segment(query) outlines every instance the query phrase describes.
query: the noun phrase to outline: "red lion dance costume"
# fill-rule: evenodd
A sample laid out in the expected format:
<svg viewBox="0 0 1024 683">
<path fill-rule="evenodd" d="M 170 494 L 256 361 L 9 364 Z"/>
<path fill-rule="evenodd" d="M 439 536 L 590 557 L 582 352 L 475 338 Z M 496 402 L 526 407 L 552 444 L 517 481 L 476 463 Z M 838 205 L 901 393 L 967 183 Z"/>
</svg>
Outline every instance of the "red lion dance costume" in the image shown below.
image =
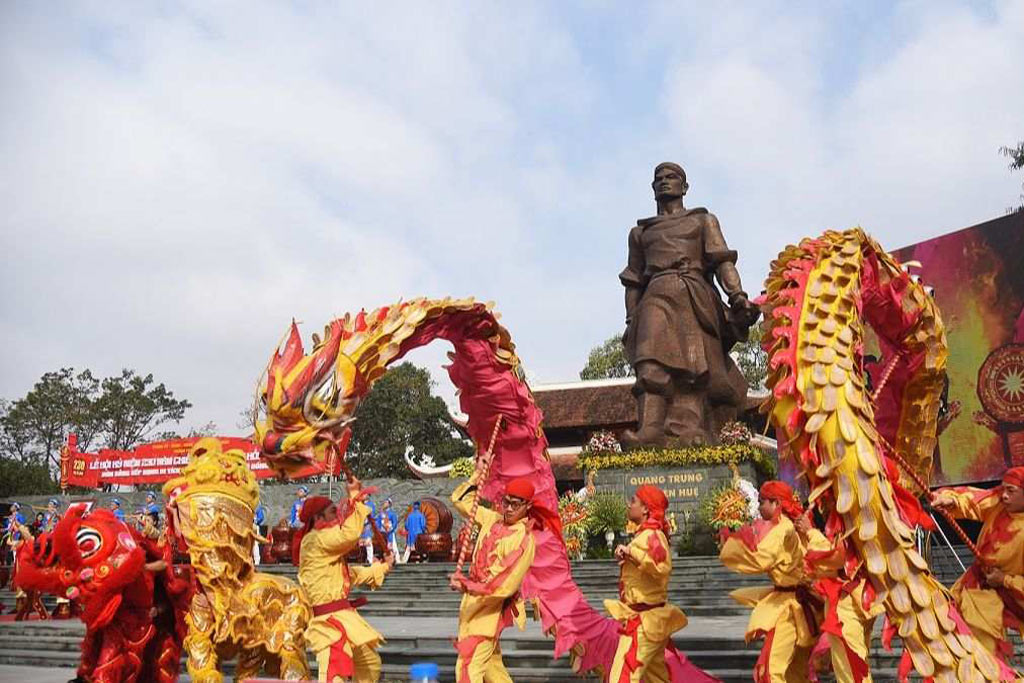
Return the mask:
<svg viewBox="0 0 1024 683">
<path fill-rule="evenodd" d="M 170 683 L 177 680 L 183 639 L 185 634 L 184 611 L 191 597 L 190 578 L 176 575 L 172 564 L 170 547 L 146 538 L 116 518 L 110 510 L 100 509 L 86 513 L 81 506 L 73 506 L 52 532 L 45 532 L 24 545 L 17 559 L 17 584 L 27 590 L 36 590 L 80 601 L 82 610 L 81 619 L 86 625 L 86 634 L 81 645 L 82 654 L 76 680 L 94 683 Z M 146 563 L 162 560 L 165 566 L 155 571 L 146 570 Z"/>
</svg>

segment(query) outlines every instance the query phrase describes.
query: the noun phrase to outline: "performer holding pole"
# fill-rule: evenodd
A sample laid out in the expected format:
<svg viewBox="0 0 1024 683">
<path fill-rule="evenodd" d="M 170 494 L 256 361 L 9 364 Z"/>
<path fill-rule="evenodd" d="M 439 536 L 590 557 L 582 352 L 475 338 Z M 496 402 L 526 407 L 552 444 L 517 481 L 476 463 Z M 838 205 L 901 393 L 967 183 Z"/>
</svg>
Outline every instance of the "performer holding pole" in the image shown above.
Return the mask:
<svg viewBox="0 0 1024 683">
<path fill-rule="evenodd" d="M 329 498 L 318 496 L 305 498 L 300 515 L 301 527 L 293 540 L 293 562 L 299 566 L 298 581 L 306 592 L 313 606 L 313 618 L 305 633 L 306 641 L 315 652 L 319 669 L 319 680 L 332 682 L 350 680 L 360 683 L 371 683 L 380 679 L 381 661 L 376 649 L 385 639 L 359 615 L 355 608 L 365 603 L 365 599 L 348 600 L 352 586 L 363 585 L 377 589 L 395 563 L 393 555 L 388 554 L 383 562 L 377 562 L 368 567 L 349 566 L 345 558 L 357 544 L 370 510 L 362 501 L 371 490 L 362 490 L 360 482 L 351 475 L 348 482 L 348 499 L 340 510 Z"/>
<path fill-rule="evenodd" d="M 975 549 L 976 561 L 953 586 L 952 591 L 961 614 L 979 641 L 991 652 L 1005 661 L 1013 655 L 1013 648 L 1006 636 L 1006 625 L 1024 632 L 1024 467 L 1015 467 L 1004 472 L 1001 486 L 988 490 L 966 487 L 945 488 L 931 493 L 930 500 L 932 506 L 957 518 L 979 521 L 983 524 Z"/>
<path fill-rule="evenodd" d="M 668 585 L 672 568 L 671 549 L 668 539 L 670 529 L 665 517 L 668 501 L 664 493 L 653 485 L 642 485 L 637 489 L 628 509 L 628 520 L 640 526 L 629 545 L 618 545 L 614 554 L 620 565 L 619 600 L 605 600 L 605 606 L 610 615 L 622 625 L 620 638 L 608 679 L 611 683 L 668 682 L 670 678 L 665 659 L 666 646 L 671 647 L 671 635 L 686 626 L 687 618 L 680 608 L 667 603 Z"/>
<path fill-rule="evenodd" d="M 729 569 L 746 574 L 766 574 L 774 585 L 770 588 L 753 587 L 737 589 L 730 594 L 739 602 L 753 607 L 746 633 L 746 639 L 764 638 L 762 651 L 755 665 L 754 678 L 756 683 L 793 683 L 809 681 L 809 655 L 815 640 L 820 602 L 816 600 L 810 591 L 804 567 L 805 548 L 792 521 L 804 513 L 789 484 L 779 481 L 769 481 L 761 486 L 759 510 L 762 518 L 732 533 L 723 530 L 724 541 L 719 558 Z"/>
<path fill-rule="evenodd" d="M 457 647 L 456 682 L 461 683 L 495 683 L 512 681 L 502 661 L 499 639 L 502 630 L 514 622 L 523 630 L 525 626 L 525 606 L 519 591 L 521 583 L 534 558 L 536 548 L 532 530 L 538 526 L 546 526 L 560 532 L 556 514 L 533 503 L 534 486 L 528 479 L 521 478 L 510 481 L 501 502 L 501 513 L 474 505 L 467 497 L 476 488 L 480 475 L 479 469 L 469 480 L 458 487 L 452 494 L 453 506 L 468 520 L 467 524 L 478 523 L 480 528 L 473 560 L 467 577 L 457 571 L 450 578 L 451 587 L 464 594 L 460 605 Z M 469 517 L 475 506 L 475 515 Z"/>
</svg>

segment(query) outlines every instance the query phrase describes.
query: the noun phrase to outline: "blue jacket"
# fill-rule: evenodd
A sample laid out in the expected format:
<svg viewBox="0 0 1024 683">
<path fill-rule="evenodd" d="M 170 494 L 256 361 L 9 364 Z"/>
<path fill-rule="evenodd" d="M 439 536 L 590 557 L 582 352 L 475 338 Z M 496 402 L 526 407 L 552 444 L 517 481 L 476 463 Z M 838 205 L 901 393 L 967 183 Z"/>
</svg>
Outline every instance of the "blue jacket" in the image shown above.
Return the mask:
<svg viewBox="0 0 1024 683">
<path fill-rule="evenodd" d="M 9 515 L 5 520 L 5 524 L 3 530 L 6 533 L 11 533 L 14 539 L 20 539 L 20 533 L 17 529 L 13 527 L 12 519 Z M 25 518 L 20 511 L 15 513 L 15 518 L 18 524 L 25 525 Z"/>
<path fill-rule="evenodd" d="M 377 523 L 378 527 L 385 536 L 388 543 L 390 544 L 394 539 L 398 524 L 398 518 L 393 509 L 389 509 L 380 513 L 377 518 Z M 391 531 L 385 531 L 385 519 L 390 521 Z"/>
<path fill-rule="evenodd" d="M 373 529 L 372 525 L 377 516 L 375 506 L 373 502 L 369 500 L 366 500 L 366 504 L 370 509 L 370 514 L 366 519 L 361 537 L 363 539 L 373 538 Z"/>
<path fill-rule="evenodd" d="M 300 516 L 303 505 L 303 500 L 297 500 L 293 504 L 291 508 L 290 521 L 290 526 L 294 528 L 298 528 L 303 526 Z"/>
<path fill-rule="evenodd" d="M 407 517 L 405 524 L 405 529 L 407 533 L 407 544 L 415 548 L 415 543 L 417 536 L 427 531 L 426 519 L 422 512 L 414 508 Z"/>
</svg>

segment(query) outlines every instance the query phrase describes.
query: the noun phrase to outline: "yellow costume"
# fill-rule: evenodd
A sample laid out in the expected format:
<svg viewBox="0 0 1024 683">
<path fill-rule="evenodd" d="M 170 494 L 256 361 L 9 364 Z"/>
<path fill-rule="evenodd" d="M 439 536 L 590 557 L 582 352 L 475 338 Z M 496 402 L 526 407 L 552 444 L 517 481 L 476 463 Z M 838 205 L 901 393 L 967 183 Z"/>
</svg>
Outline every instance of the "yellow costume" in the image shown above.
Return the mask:
<svg viewBox="0 0 1024 683">
<path fill-rule="evenodd" d="M 952 591 L 961 614 L 975 636 L 991 653 L 1011 657 L 1014 650 L 1006 637 L 1005 627 L 1009 626 L 1020 632 L 1024 631 L 1024 513 L 1010 513 L 1000 500 L 999 489 L 985 490 L 967 487 L 938 490 L 937 495 L 953 503 L 947 507 L 957 518 L 979 521 L 983 524 L 977 543 L 979 553 L 975 564 L 954 584 Z M 1003 587 L 993 589 L 986 582 L 980 566 L 1001 569 L 1005 575 Z"/>
<path fill-rule="evenodd" d="M 499 639 L 501 631 L 514 621 L 522 630 L 525 625 L 525 607 L 519 592 L 521 581 L 534 560 L 535 548 L 531 519 L 525 518 L 511 525 L 505 525 L 501 514 L 479 506 L 476 511 L 475 522 L 480 525 L 473 561 L 460 607 L 457 649 L 456 680 L 460 683 L 487 681 L 491 683 L 511 681 L 502 661 Z M 464 517 L 469 518 L 472 500 L 468 494 L 475 481 L 475 476 L 455 489 L 451 498 L 455 507 Z"/>
<path fill-rule="evenodd" d="M 811 528 L 806 539 L 805 568 L 812 579 L 821 580 L 819 592 L 825 600 L 825 618 L 822 627 L 823 635 L 828 636 L 828 644 L 833 670 L 837 683 L 871 683 L 872 679 L 868 663 L 874 619 L 884 612 L 884 604 L 879 600 L 872 600 L 870 605 L 864 607 L 866 580 L 860 576 L 850 580 L 845 579 L 846 548 L 842 543 L 834 545 L 819 530 Z"/>
<path fill-rule="evenodd" d="M 298 581 L 306 592 L 313 607 L 314 616 L 305 633 L 306 642 L 316 654 L 320 681 L 354 680 L 360 683 L 378 681 L 381 669 L 381 660 L 375 649 L 385 639 L 374 629 L 361 617 L 348 599 L 351 588 L 356 585 L 365 585 L 375 589 L 381 585 L 390 567 L 386 562 L 378 562 L 369 567 L 349 566 L 344 557 L 357 545 L 370 509 L 359 501 L 339 523 L 308 531 L 301 541 Z"/>
<path fill-rule="evenodd" d="M 673 633 L 685 627 L 687 623 L 686 615 L 677 607 L 667 603 L 668 584 L 672 568 L 670 546 L 667 537 L 661 529 L 643 524 L 627 547 L 630 559 L 624 561 L 621 567 L 619 587 L 619 600 L 605 600 L 605 607 L 611 616 L 622 624 L 621 634 L 608 680 L 617 683 L 632 683 L 670 680 L 663 653 Z"/>
<path fill-rule="evenodd" d="M 747 641 L 763 636 L 765 641 L 754 671 L 754 680 L 760 683 L 791 683 L 808 680 L 808 657 L 815 642 L 816 616 L 813 612 L 804 567 L 805 548 L 793 524 L 788 517 L 781 515 L 774 521 L 759 520 L 727 538 L 720 551 L 720 559 L 729 569 L 746 574 L 766 574 L 774 584 L 773 588 L 754 587 L 737 589 L 730 594 L 739 603 L 753 607 L 746 633 Z"/>
</svg>

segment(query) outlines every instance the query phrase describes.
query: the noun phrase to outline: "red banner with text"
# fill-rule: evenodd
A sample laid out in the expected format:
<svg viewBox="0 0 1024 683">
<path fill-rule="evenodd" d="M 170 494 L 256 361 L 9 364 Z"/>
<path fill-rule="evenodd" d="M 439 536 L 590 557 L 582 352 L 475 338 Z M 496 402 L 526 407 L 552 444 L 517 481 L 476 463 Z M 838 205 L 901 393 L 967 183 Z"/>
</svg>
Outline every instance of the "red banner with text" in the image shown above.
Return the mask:
<svg viewBox="0 0 1024 683">
<path fill-rule="evenodd" d="M 62 452 L 61 464 L 62 486 L 77 486 L 95 489 L 102 484 L 131 485 L 161 483 L 176 477 L 187 462 L 189 450 L 203 437 L 181 438 L 143 444 L 130 451 L 103 449 L 96 453 L 85 453 L 77 450 L 77 438 L 72 434 Z M 215 437 L 220 441 L 224 450 L 239 449 L 245 453 L 248 466 L 258 479 L 270 478 L 277 475 L 260 457 L 259 448 L 247 437 Z M 317 474 L 312 468 L 308 474 Z"/>
</svg>

